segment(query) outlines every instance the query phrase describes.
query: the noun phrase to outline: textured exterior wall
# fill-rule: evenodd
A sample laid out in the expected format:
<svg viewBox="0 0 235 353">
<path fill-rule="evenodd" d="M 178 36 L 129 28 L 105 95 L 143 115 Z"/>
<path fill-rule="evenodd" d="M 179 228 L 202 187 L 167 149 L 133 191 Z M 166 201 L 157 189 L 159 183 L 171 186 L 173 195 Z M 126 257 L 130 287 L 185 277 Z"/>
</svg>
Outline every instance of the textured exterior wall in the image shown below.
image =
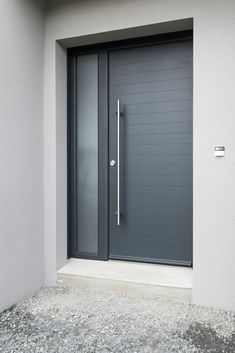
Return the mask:
<svg viewBox="0 0 235 353">
<path fill-rule="evenodd" d="M 146 0 L 112 1 L 108 0 L 94 1 L 65 1 L 59 0 L 51 2 L 47 10 L 46 19 L 45 58 L 44 123 L 45 143 L 44 147 L 45 167 L 45 204 L 46 274 L 47 284 L 55 284 L 56 258 L 56 234 L 61 225 L 57 215 L 66 217 L 66 204 L 62 204 L 56 188 L 56 180 L 60 181 L 61 190 L 66 190 L 65 175 L 61 180 L 61 175 L 66 172 L 58 164 L 64 165 L 66 161 L 59 161 L 58 152 L 65 140 L 59 138 L 57 127 L 62 118 L 61 112 L 58 119 L 58 101 L 66 108 L 66 99 L 55 87 L 61 71 L 55 70 L 57 60 L 60 64 L 65 58 L 65 52 L 56 50 L 55 40 L 63 40 L 64 44 L 71 45 L 73 37 L 81 38 L 85 44 L 96 33 L 96 41 L 110 31 L 110 38 L 117 38 L 123 29 L 131 28 L 129 33 L 133 33 L 132 27 L 160 24 L 165 22 L 187 18 L 193 18 L 194 38 L 194 160 L 194 240 L 193 299 L 195 303 L 235 310 L 235 193 L 234 181 L 235 177 L 235 92 L 234 88 L 235 76 L 234 56 L 235 52 L 235 2 L 231 0 L 226 1 L 194 0 Z M 226 157 L 219 159 L 214 157 L 213 149 L 218 143 L 226 146 Z M 65 108 L 63 118 L 66 122 Z M 128 37 L 128 31 L 123 35 Z"/>
<path fill-rule="evenodd" d="M 43 50 L 44 24 L 43 13 L 38 1 L 22 0 L 1 0 L 0 5 L 1 18 L 0 23 L 0 110 L 0 164 L 1 168 L 0 177 L 0 311 L 18 301 L 22 298 L 33 293 L 44 284 L 44 250 L 43 207 Z"/>
</svg>

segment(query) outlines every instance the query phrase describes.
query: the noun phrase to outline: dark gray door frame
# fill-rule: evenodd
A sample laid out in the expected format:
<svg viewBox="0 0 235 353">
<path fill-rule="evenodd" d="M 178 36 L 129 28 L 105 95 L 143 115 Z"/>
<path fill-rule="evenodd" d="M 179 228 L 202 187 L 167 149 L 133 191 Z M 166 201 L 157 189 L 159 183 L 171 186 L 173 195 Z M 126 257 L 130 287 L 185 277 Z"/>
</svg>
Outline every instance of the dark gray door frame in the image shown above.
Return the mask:
<svg viewBox="0 0 235 353">
<path fill-rule="evenodd" d="M 108 137 L 109 133 L 108 118 L 108 83 L 109 79 L 108 72 L 108 62 L 109 52 L 112 50 L 145 46 L 181 41 L 192 39 L 193 35 L 193 31 L 183 31 L 185 32 L 169 33 L 164 35 L 160 35 L 106 43 L 73 48 L 68 49 L 68 64 L 67 68 L 68 78 L 67 95 L 68 106 L 67 117 L 68 115 L 67 126 L 67 163 L 68 181 L 67 185 L 68 205 L 67 210 L 68 228 L 68 258 L 73 257 L 92 259 L 108 260 L 109 238 L 109 207 L 108 203 L 109 197 L 108 163 L 109 153 L 109 144 Z M 99 101 L 98 116 L 98 139 L 99 143 L 98 152 L 98 225 L 98 232 L 99 236 L 98 245 L 98 255 L 96 256 L 86 253 L 79 253 L 76 251 L 77 231 L 77 225 L 76 212 L 77 208 L 76 199 L 76 171 L 77 167 L 76 162 L 76 127 L 77 123 L 76 104 L 76 58 L 80 55 L 92 54 L 93 53 L 98 54 L 98 66 L 99 70 L 98 79 L 98 97 Z"/>
</svg>

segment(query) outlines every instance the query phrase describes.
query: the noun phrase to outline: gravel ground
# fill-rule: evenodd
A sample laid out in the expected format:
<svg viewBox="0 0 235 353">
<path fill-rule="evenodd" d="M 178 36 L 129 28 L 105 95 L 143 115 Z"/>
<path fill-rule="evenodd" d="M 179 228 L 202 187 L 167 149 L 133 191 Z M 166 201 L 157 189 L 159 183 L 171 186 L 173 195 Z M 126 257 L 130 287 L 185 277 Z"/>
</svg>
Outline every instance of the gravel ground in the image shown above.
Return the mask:
<svg viewBox="0 0 235 353">
<path fill-rule="evenodd" d="M 52 289 L 43 289 L 35 296 L 11 308 L 0 315 L 0 352 L 9 353 L 47 352 L 54 353 L 93 352 L 132 353 L 136 352 L 147 353 L 153 352 L 160 353 L 203 353 L 207 352 L 214 353 L 235 353 L 235 315 L 231 313 L 192 305 L 181 299 L 175 299 L 163 297 L 150 298 L 137 296 L 120 295 L 114 292 L 107 292 L 87 288 L 82 289 L 54 288 Z"/>
</svg>

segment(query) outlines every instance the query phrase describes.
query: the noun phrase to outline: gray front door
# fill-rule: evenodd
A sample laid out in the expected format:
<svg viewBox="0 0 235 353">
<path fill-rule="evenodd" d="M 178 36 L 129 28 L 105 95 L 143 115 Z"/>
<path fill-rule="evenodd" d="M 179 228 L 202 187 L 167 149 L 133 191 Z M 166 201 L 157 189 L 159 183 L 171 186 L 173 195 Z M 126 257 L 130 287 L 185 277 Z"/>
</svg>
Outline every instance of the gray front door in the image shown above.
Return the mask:
<svg viewBox="0 0 235 353">
<path fill-rule="evenodd" d="M 192 40 L 111 51 L 109 55 L 109 161 L 113 160 L 117 163 L 109 168 L 109 258 L 116 259 L 157 262 L 161 263 L 191 266 L 192 262 L 192 85 L 193 81 L 192 56 L 193 47 Z M 118 161 L 117 150 L 118 132 L 120 147 L 120 178 L 118 178 Z M 120 106 L 120 131 L 117 124 L 117 109 L 118 99 Z M 116 225 L 118 221 L 117 209 L 118 197 L 120 197 L 120 225 Z"/>
</svg>

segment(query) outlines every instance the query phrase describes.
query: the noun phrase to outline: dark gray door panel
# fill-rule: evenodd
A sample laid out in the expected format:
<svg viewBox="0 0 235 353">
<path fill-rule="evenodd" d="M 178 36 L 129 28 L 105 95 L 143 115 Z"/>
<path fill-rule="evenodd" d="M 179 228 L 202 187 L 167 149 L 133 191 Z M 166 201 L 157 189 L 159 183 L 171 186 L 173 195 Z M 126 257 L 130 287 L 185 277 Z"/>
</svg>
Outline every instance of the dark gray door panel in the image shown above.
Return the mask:
<svg viewBox="0 0 235 353">
<path fill-rule="evenodd" d="M 185 41 L 113 51 L 109 54 L 109 158 L 116 160 L 117 156 L 117 120 L 116 116 L 117 100 L 121 101 L 121 167 L 120 179 L 121 191 L 121 225 L 117 226 L 116 208 L 117 200 L 117 172 L 116 167 L 110 167 L 109 180 L 109 258 L 125 259 L 156 262 L 170 264 L 180 264 L 190 266 L 192 261 L 192 101 L 192 64 L 192 40 Z"/>
</svg>

